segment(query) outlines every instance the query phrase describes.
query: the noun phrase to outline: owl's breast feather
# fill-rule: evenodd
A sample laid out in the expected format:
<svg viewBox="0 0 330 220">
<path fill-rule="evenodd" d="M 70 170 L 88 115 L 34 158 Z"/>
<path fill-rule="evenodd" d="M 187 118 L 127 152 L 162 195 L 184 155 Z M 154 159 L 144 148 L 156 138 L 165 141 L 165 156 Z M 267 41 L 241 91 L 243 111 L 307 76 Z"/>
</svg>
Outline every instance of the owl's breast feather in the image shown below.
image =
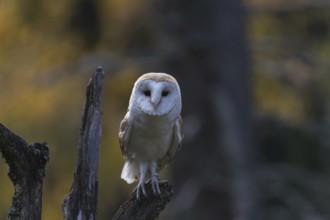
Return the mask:
<svg viewBox="0 0 330 220">
<path fill-rule="evenodd" d="M 165 115 L 167 116 L 155 117 L 147 116 L 137 117 L 134 121 L 130 139 L 127 149 L 132 158 L 144 160 L 156 160 L 164 156 L 168 150 L 172 141 L 173 135 L 174 121 L 169 119 L 169 115 Z"/>
</svg>

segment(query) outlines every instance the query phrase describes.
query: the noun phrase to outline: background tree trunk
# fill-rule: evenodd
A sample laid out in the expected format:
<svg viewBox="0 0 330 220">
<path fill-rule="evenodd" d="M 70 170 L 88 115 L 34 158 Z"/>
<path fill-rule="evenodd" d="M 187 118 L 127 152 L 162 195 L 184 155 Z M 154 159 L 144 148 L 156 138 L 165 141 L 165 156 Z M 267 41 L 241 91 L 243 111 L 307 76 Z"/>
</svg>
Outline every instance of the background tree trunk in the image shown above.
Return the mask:
<svg viewBox="0 0 330 220">
<path fill-rule="evenodd" d="M 37 143 L 27 144 L 25 140 L 15 134 L 0 123 L 0 150 L 9 167 L 9 171 L 8 175 L 14 186 L 15 191 L 14 194 L 8 217 L 9 220 L 41 220 L 42 196 L 42 186 L 45 173 L 45 166 L 49 158 L 49 151 L 47 143 Z"/>
<path fill-rule="evenodd" d="M 254 211 L 255 197 L 254 199 L 253 157 L 254 151 L 251 131 L 253 127 L 251 118 L 250 93 L 249 81 L 250 75 L 249 61 L 245 39 L 245 18 L 244 8 L 240 0 L 209 0 L 203 1 L 195 0 L 191 1 L 181 0 L 154 0 L 155 11 L 153 15 L 155 23 L 155 31 L 160 36 L 159 53 L 165 58 L 163 64 L 164 70 L 176 76 L 181 86 L 183 97 L 183 108 L 185 137 L 182 149 L 173 162 L 173 172 L 178 194 L 172 202 L 168 213 L 170 218 L 181 219 L 212 219 L 255 220 Z"/>
<path fill-rule="evenodd" d="M 99 152 L 101 140 L 102 128 L 102 113 L 101 109 L 102 87 L 104 73 L 102 68 L 100 66 L 91 78 L 86 90 L 86 99 L 83 116 L 82 117 L 82 124 L 78 144 L 77 163 L 70 194 L 65 197 L 63 205 L 63 211 L 65 219 L 69 220 L 73 219 L 94 220 L 96 218 L 98 183 L 98 172 Z"/>
</svg>

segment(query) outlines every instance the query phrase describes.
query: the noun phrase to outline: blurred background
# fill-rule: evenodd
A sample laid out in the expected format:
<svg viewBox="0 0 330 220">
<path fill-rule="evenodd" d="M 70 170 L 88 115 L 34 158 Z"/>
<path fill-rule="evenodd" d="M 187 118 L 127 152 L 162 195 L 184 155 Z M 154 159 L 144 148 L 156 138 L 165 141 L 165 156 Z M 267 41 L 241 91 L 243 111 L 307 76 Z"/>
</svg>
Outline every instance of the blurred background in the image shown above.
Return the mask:
<svg viewBox="0 0 330 220">
<path fill-rule="evenodd" d="M 104 67 L 105 75 L 103 97 L 103 133 L 99 169 L 99 187 L 98 220 L 110 219 L 135 186 L 127 184 L 119 178 L 124 161 L 119 150 L 117 134 L 119 124 L 126 112 L 129 96 L 134 82 L 142 73 L 154 71 L 167 72 L 176 77 L 181 87 L 183 97 L 184 143 L 171 165 L 162 172 L 162 177 L 167 179 L 177 187 L 174 197 L 159 219 L 293 220 L 321 220 L 330 219 L 330 126 L 329 122 L 330 110 L 330 4 L 328 0 L 244 0 L 142 0 L 138 1 L 122 0 L 82 0 L 60 1 L 41 0 L 19 1 L 0 0 L 0 122 L 29 142 L 46 141 L 50 148 L 50 160 L 46 167 L 46 175 L 43 192 L 43 219 L 54 220 L 63 219 L 61 205 L 71 186 L 75 164 L 76 149 L 85 90 L 89 78 L 99 64 Z M 0 219 L 6 218 L 11 202 L 13 187 L 7 176 L 8 168 L 3 159 L 0 164 Z"/>
</svg>

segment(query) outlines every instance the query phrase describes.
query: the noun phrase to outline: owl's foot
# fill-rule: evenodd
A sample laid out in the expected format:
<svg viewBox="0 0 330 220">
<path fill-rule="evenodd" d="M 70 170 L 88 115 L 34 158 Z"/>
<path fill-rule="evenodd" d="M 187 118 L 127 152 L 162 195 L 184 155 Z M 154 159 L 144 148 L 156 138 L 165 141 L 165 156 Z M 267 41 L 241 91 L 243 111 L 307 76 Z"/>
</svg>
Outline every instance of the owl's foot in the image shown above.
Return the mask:
<svg viewBox="0 0 330 220">
<path fill-rule="evenodd" d="M 146 198 L 147 196 L 147 195 L 145 187 L 145 183 L 143 182 L 141 183 L 139 183 L 136 190 L 137 190 L 137 199 L 140 200 L 141 198 L 141 192 Z"/>
<path fill-rule="evenodd" d="M 155 195 L 159 195 L 161 193 L 160 190 L 159 186 L 158 175 L 153 175 L 151 178 L 151 182 L 152 190 L 154 194 Z"/>
</svg>

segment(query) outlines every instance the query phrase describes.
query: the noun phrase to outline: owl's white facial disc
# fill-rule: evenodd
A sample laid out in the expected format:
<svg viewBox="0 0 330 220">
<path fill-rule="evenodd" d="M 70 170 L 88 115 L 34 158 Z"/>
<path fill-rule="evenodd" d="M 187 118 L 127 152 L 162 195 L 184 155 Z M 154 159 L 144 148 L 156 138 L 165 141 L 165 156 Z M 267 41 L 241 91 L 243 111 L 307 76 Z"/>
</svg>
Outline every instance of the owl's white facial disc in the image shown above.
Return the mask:
<svg viewBox="0 0 330 220">
<path fill-rule="evenodd" d="M 146 80 L 141 82 L 141 83 L 138 87 L 138 93 L 140 94 L 138 100 L 138 108 L 146 114 L 156 116 L 161 116 L 167 114 L 172 110 L 173 110 L 175 106 L 178 102 L 177 98 L 178 96 L 178 92 L 174 84 L 164 81 L 159 82 L 151 80 Z"/>
<path fill-rule="evenodd" d="M 133 89 L 132 94 L 130 101 L 130 110 L 137 110 L 145 114 L 153 116 L 162 116 L 170 113 L 175 115 L 179 115 L 181 111 L 181 96 L 179 87 L 175 79 L 171 77 L 167 74 L 158 73 L 144 74 L 136 83 Z M 165 77 L 165 79 L 160 79 L 161 77 Z"/>
</svg>

